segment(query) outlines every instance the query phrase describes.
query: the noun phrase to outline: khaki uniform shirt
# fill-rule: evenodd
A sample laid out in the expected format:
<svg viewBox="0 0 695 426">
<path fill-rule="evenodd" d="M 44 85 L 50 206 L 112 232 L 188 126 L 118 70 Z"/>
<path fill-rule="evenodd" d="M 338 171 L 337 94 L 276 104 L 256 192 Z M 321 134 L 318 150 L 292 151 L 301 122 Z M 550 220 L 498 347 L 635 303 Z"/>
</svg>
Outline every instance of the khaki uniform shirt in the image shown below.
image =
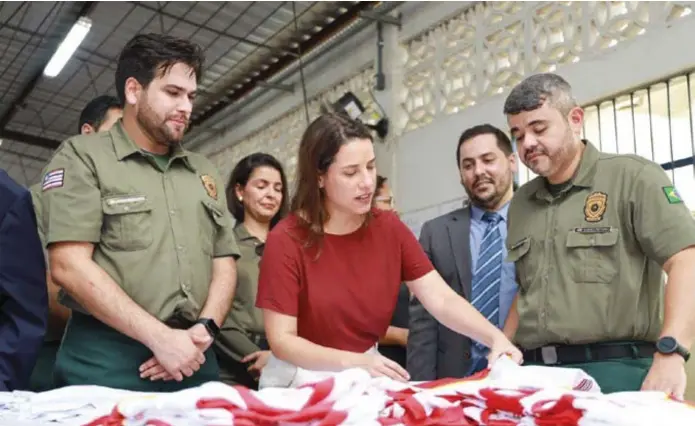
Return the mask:
<svg viewBox="0 0 695 426">
<path fill-rule="evenodd" d="M 239 362 L 243 357 L 261 349 L 249 337 L 249 333 L 260 334 L 265 334 L 262 311 L 255 307 L 258 287 L 259 263 L 261 258 L 256 250 L 264 244 L 247 231 L 243 224 L 239 224 L 234 228 L 241 255 L 237 263 L 237 284 L 232 308 L 215 343 L 218 354 Z M 220 358 L 220 365 L 224 368 L 224 361 Z"/>
<path fill-rule="evenodd" d="M 515 340 L 523 349 L 531 349 L 550 344 L 578 344 L 616 340 L 656 341 L 661 330 L 663 310 L 663 264 L 676 253 L 695 244 L 695 220 L 678 195 L 667 175 L 659 165 L 638 156 L 601 153 L 587 141 L 579 169 L 571 184 L 555 198 L 548 191 L 544 179 L 539 177 L 522 186 L 514 196 L 509 211 L 507 247 L 509 261 L 515 262 L 519 289 L 518 301 L 519 325 Z"/>
<path fill-rule="evenodd" d="M 160 169 L 152 156 L 141 151 L 129 137 L 119 121 L 110 131 L 75 137 L 64 142 L 45 169 L 41 185 L 39 226 L 43 231 L 46 244 L 73 241 L 94 243 L 93 260 L 111 276 L 133 300 L 158 319 L 166 321 L 176 310 L 195 319 L 206 300 L 212 276 L 213 258 L 239 255 L 233 232 L 232 219 L 227 207 L 221 178 L 211 163 L 201 155 L 186 151 L 179 146 L 175 148 L 165 169 Z"/>
</svg>

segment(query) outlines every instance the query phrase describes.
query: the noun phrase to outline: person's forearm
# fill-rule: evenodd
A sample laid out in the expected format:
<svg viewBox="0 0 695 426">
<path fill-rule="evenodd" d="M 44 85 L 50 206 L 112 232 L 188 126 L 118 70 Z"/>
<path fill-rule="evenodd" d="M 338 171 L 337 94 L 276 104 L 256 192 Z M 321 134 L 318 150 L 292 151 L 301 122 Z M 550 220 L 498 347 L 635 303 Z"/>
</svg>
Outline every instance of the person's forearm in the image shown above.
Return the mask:
<svg viewBox="0 0 695 426">
<path fill-rule="evenodd" d="M 168 327 L 148 313 L 132 300 L 112 278 L 99 266 L 89 258 L 85 258 L 70 252 L 66 252 L 59 257 L 51 256 L 51 276 L 54 282 L 63 288 L 82 306 L 92 315 L 99 320 L 118 331 L 138 341 L 151 348 L 163 337 Z"/>
<path fill-rule="evenodd" d="M 58 338 L 62 337 L 66 325 L 69 319 L 71 313 L 70 309 L 61 304 L 58 299 L 60 287 L 55 284 L 51 278 L 49 273 L 47 276 L 47 280 L 49 304 L 49 314 L 47 336 L 51 338 Z"/>
<path fill-rule="evenodd" d="M 388 345 L 401 346 L 405 347 L 407 344 L 408 333 L 408 329 L 393 326 L 389 326 L 385 335 L 380 339 L 379 343 L 383 345 Z"/>
<path fill-rule="evenodd" d="M 271 342 L 273 353 L 276 357 L 298 367 L 309 370 L 320 371 L 340 371 L 359 366 L 359 361 L 363 354 L 335 349 L 319 345 L 302 338 L 295 335 L 288 334 L 281 337 L 275 342 Z"/>
<path fill-rule="evenodd" d="M 466 300 L 451 289 L 439 276 L 436 271 L 432 271 L 416 284 L 415 294 L 429 313 L 442 324 L 458 333 L 466 336 L 488 347 L 492 346 L 493 342 L 501 338 L 505 338 L 501 330 L 491 323 Z"/>
<path fill-rule="evenodd" d="M 461 297 L 457 297 L 447 301 L 443 301 L 432 307 L 430 311 L 435 318 L 445 326 L 486 346 L 491 347 L 494 341 L 502 335 L 502 331 L 491 323 L 471 305 L 468 301 Z"/>
<path fill-rule="evenodd" d="M 512 342 L 518 328 L 519 321 L 519 317 L 517 307 L 518 293 L 514 298 L 509 312 L 503 328 L 503 332 L 506 337 Z"/>
<path fill-rule="evenodd" d="M 223 324 L 230 310 L 234 296 L 236 285 L 236 278 L 237 274 L 235 261 L 233 257 L 215 258 L 213 264 L 213 276 L 209 288 L 206 302 L 200 314 L 200 318 L 212 318 L 219 327 Z"/>
<path fill-rule="evenodd" d="M 679 259 L 669 268 L 667 284 L 665 288 L 665 299 L 664 320 L 661 336 L 673 336 L 684 347 L 691 349 L 695 335 L 695 255 L 690 254 Z"/>
</svg>

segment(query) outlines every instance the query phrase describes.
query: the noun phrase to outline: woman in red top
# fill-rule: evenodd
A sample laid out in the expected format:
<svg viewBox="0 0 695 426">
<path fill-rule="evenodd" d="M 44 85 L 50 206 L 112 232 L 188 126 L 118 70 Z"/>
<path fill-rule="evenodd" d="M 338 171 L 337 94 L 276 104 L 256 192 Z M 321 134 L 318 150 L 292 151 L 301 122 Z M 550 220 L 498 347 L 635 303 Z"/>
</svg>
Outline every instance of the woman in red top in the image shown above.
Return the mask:
<svg viewBox="0 0 695 426">
<path fill-rule="evenodd" d="M 364 125 L 341 115 L 325 114 L 316 119 L 305 131 L 299 147 L 297 188 L 291 204 L 291 214 L 275 226 L 268 236 L 260 270 L 259 285 L 256 306 L 263 309 L 266 334 L 274 356 L 294 366 L 313 371 L 338 371 L 350 368 L 363 368 L 375 376 L 387 376 L 397 380 L 408 380 L 407 372 L 396 363 L 370 350 L 387 331 L 397 300 L 400 285 L 403 281 L 434 317 L 452 329 L 490 347 L 490 360 L 508 352 L 519 363 L 522 355 L 496 326 L 490 323 L 464 299 L 456 294 L 436 272 L 413 234 L 393 212 L 378 211 L 372 204 L 376 182 L 375 156 L 370 132 Z"/>
</svg>

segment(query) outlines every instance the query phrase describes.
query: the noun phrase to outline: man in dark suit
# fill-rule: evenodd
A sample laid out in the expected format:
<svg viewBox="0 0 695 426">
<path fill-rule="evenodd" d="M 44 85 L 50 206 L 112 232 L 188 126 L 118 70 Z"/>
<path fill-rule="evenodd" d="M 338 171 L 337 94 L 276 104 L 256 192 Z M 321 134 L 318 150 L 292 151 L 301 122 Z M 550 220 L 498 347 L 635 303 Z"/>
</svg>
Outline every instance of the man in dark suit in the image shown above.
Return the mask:
<svg viewBox="0 0 695 426">
<path fill-rule="evenodd" d="M 453 289 L 468 300 L 494 324 L 502 329 L 516 292 L 514 265 L 504 262 L 506 251 L 504 246 L 508 205 L 513 195 L 513 185 L 516 162 L 511 142 L 506 134 L 493 126 L 486 124 L 473 127 L 462 133 L 457 148 L 457 161 L 462 184 L 470 200 L 464 207 L 429 221 L 422 226 L 420 242 L 438 272 Z M 423 307 L 417 299 L 411 299 L 408 343 L 407 368 L 412 380 L 432 380 L 450 377 L 464 377 L 475 373 L 487 367 L 487 348 L 439 324 Z"/>
<path fill-rule="evenodd" d="M 37 226 L 30 192 L 11 179 L 4 170 L 0 169 L 0 391 L 9 391 L 26 388 L 47 328 L 48 308 L 45 261 L 37 230 Z"/>
</svg>

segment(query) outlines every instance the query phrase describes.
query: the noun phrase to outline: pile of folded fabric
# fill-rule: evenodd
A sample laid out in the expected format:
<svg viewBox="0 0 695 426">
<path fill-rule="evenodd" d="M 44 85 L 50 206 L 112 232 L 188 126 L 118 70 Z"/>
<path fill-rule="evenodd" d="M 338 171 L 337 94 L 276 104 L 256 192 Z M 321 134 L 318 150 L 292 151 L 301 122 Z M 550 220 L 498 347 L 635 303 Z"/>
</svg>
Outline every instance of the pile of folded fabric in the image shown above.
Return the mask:
<svg viewBox="0 0 695 426">
<path fill-rule="evenodd" d="M 372 378 L 362 370 L 350 370 L 296 389 L 266 388 L 256 392 L 243 388 L 214 383 L 176 393 L 129 397 L 118 403 L 111 413 L 89 422 L 89 426 L 180 425 L 235 425 L 239 426 L 288 425 L 398 425 L 415 426 L 419 425 L 560 426 L 614 426 L 695 425 L 695 407 L 673 400 L 658 392 L 633 392 L 604 395 L 593 379 L 579 370 L 516 365 L 508 359 L 501 359 L 490 370 L 471 378 L 420 383 L 401 384 L 385 378 Z"/>
</svg>

